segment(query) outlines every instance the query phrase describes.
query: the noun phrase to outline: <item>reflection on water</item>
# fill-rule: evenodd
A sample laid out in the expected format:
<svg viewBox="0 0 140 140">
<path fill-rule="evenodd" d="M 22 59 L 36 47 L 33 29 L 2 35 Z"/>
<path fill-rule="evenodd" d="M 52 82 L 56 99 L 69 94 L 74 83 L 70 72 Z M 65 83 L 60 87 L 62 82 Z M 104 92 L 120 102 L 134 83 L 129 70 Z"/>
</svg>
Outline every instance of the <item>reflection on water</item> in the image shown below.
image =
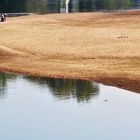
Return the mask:
<svg viewBox="0 0 140 140">
<path fill-rule="evenodd" d="M 15 79 L 16 75 L 14 74 L 9 73 L 11 74 L 8 73 L 1 73 L 0 71 L 0 98 L 4 97 L 4 96 L 6 93 L 7 88 L 7 84 L 8 80 Z"/>
<path fill-rule="evenodd" d="M 49 78 L 41 78 L 26 76 L 25 78 L 31 82 L 32 82 L 36 83 L 40 85 L 44 85 L 48 86 L 51 91 L 51 92 L 54 96 L 59 98 L 59 99 L 76 98 L 78 102 L 87 101 L 88 101 L 92 98 L 96 97 L 99 93 L 99 88 L 98 84 L 95 83 L 90 81 L 76 80 L 59 79 Z"/>
<path fill-rule="evenodd" d="M 59 79 L 51 78 L 32 77 L 30 76 L 23 76 L 23 78 L 27 80 L 40 86 L 40 88 L 44 87 L 45 86 L 49 88 L 51 92 L 50 93 L 56 97 L 60 99 L 63 99 L 76 98 L 78 102 L 84 102 L 84 101 L 88 102 L 91 98 L 95 98 L 99 93 L 99 88 L 98 84 L 95 83 L 90 81 L 78 80 Z M 16 78 L 16 75 L 7 73 L 0 73 L 0 96 L 4 96 L 4 95 L 6 92 L 7 88 L 7 84 L 8 80 L 10 80 Z"/>
<path fill-rule="evenodd" d="M 53 13 L 57 13 L 64 12 L 65 10 L 65 0 L 0 0 L 0 12 L 34 12 Z M 70 11 L 73 12 L 84 12 L 91 11 L 108 10 L 116 10 L 125 9 L 140 8 L 140 1 L 138 0 L 71 0 L 70 7 Z"/>
<path fill-rule="evenodd" d="M 106 86 L 89 81 L 75 80 L 56 79 L 50 78 L 38 78 L 27 76 L 10 74 L 8 73 L 0 73 L 0 97 L 6 97 L 4 98 L 0 98 L 0 140 L 95 140 L 139 140 L 140 136 L 139 129 L 140 131 L 140 95 L 135 93 L 113 87 Z M 56 100 L 56 98 L 60 99 L 62 100 Z"/>
</svg>

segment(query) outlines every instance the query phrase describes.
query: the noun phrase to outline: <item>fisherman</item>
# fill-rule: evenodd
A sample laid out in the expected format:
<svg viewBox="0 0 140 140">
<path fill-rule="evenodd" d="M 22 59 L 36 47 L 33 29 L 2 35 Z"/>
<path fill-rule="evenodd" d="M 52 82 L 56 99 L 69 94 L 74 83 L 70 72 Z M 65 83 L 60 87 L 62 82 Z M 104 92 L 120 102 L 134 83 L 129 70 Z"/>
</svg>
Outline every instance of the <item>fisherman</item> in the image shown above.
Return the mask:
<svg viewBox="0 0 140 140">
<path fill-rule="evenodd" d="M 5 20 L 4 18 L 5 22 L 6 21 L 8 16 L 5 12 L 4 15 Z"/>
<path fill-rule="evenodd" d="M 6 14 L 1 14 L 1 22 L 5 22 L 7 18 L 7 14 L 5 13 Z"/>
<path fill-rule="evenodd" d="M 1 14 L 1 22 L 4 22 L 5 20 L 4 14 Z"/>
</svg>

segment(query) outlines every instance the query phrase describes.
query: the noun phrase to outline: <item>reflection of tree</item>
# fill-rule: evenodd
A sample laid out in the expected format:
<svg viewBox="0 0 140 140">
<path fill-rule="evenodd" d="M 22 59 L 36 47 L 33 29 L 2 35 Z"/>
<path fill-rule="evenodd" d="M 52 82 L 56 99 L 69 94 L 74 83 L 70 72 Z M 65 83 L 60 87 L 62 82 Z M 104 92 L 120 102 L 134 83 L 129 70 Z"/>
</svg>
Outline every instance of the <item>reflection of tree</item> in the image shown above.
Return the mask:
<svg viewBox="0 0 140 140">
<path fill-rule="evenodd" d="M 15 74 L 6 73 L 0 72 L 0 97 L 3 97 L 5 95 L 6 91 L 7 84 L 7 80 L 12 79 L 16 77 Z"/>
<path fill-rule="evenodd" d="M 88 101 L 92 98 L 97 96 L 99 92 L 99 89 L 98 85 L 93 82 L 89 81 L 77 80 L 58 79 L 50 78 L 38 78 L 27 76 L 29 77 L 24 77 L 27 79 L 35 83 L 39 83 L 41 85 L 47 85 L 52 92 L 52 94 L 56 97 L 60 99 L 75 98 L 76 98 L 78 102 L 87 101 Z"/>
</svg>

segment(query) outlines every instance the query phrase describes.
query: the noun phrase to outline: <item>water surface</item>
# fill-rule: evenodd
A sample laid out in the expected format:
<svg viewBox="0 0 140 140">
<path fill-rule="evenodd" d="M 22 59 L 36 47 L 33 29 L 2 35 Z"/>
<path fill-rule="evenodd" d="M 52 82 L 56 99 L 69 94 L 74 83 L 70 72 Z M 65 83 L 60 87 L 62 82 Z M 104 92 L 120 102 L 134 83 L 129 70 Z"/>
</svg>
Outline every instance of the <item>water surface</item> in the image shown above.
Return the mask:
<svg viewBox="0 0 140 140">
<path fill-rule="evenodd" d="M 5 73 L 0 73 L 0 140 L 47 140 L 45 139 L 53 140 L 89 140 L 93 139 L 100 140 L 133 140 L 139 140 L 140 134 L 139 132 L 140 128 L 140 96 L 139 94 L 116 88 L 107 86 L 90 81 L 72 80 L 61 79 L 45 78 L 38 78 L 27 76 L 18 75 Z"/>
</svg>

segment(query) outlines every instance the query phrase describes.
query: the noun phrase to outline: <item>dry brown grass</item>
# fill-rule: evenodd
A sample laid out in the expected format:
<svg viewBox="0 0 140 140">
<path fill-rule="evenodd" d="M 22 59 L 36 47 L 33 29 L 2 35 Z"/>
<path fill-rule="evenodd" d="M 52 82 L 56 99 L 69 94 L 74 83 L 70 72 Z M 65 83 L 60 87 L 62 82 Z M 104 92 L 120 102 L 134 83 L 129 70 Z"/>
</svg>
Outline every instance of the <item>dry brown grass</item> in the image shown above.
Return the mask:
<svg viewBox="0 0 140 140">
<path fill-rule="evenodd" d="M 32 15 L 23 17 L 19 17 L 9 18 L 7 22 L 3 23 L 0 23 L 0 66 L 1 70 L 5 70 L 15 72 L 28 74 L 42 76 L 58 77 L 71 78 L 90 79 L 105 83 L 106 84 L 117 86 L 134 91 L 140 92 L 140 23 L 140 11 L 127 11 L 129 12 L 117 13 L 90 13 L 60 14 L 38 15 Z"/>
</svg>

